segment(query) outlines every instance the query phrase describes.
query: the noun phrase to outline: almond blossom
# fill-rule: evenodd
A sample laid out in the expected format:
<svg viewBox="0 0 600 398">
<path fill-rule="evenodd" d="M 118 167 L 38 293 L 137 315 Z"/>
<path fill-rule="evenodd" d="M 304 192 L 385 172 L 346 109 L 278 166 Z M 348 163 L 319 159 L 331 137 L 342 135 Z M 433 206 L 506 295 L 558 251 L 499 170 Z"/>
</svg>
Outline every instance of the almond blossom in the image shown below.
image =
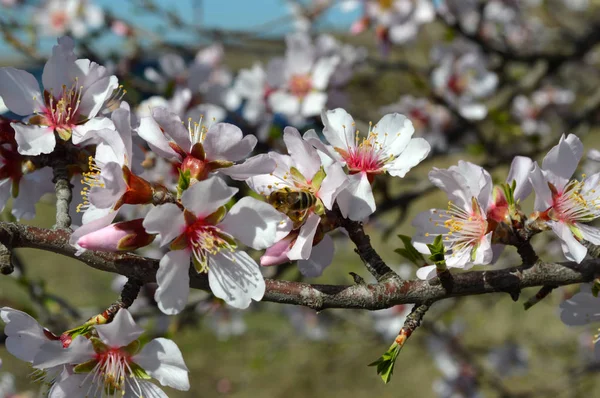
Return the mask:
<svg viewBox="0 0 600 398">
<path fill-rule="evenodd" d="M 355 220 L 362 220 L 374 212 L 376 207 L 371 185 L 376 175 L 386 173 L 398 177 L 404 177 L 409 170 L 424 160 L 430 150 L 430 145 L 422 138 L 411 138 L 414 132 L 414 128 L 410 120 L 403 115 L 395 113 L 386 115 L 374 126 L 370 127 L 366 137 L 362 138 L 356 130 L 354 120 L 344 109 L 339 108 L 334 110 L 321 113 L 324 127 L 323 134 L 333 148 L 326 147 L 315 135 L 309 141 L 319 150 L 347 167 L 349 175 L 349 183 L 347 188 L 338 195 L 337 201 L 343 216 Z"/>
<path fill-rule="evenodd" d="M 289 155 L 283 155 L 271 151 L 268 156 L 275 161 L 277 166 L 272 173 L 252 177 L 246 181 L 251 189 L 262 196 L 281 195 L 283 199 L 291 195 L 303 195 L 315 198 L 314 203 L 306 208 L 299 209 L 280 207 L 294 222 L 294 231 L 284 240 L 269 248 L 261 259 L 261 265 L 273 265 L 297 259 L 299 268 L 306 276 L 319 276 L 333 258 L 333 241 L 320 230 L 321 217 L 327 209 L 331 210 L 338 194 L 343 190 L 347 183 L 346 176 L 338 162 L 325 167 L 322 163 L 317 150 L 301 137 L 299 131 L 292 127 L 287 127 L 284 131 L 284 139 Z"/>
<path fill-rule="evenodd" d="M 44 89 L 40 90 L 37 80 L 29 72 L 9 67 L 0 68 L 0 94 L 9 109 L 19 115 L 28 116 L 23 123 L 11 123 L 15 130 L 19 153 L 32 156 L 52 152 L 56 144 L 55 131 L 62 140 L 72 139 L 74 144 L 79 144 L 88 131 L 112 127 L 109 119 L 96 117 L 109 101 L 121 98 L 119 94 L 112 94 L 119 87 L 116 76 L 109 76 L 105 68 L 87 59 L 77 59 L 73 52 L 74 44 L 70 38 L 64 37 L 58 40 L 58 44 L 53 47 L 52 55 L 44 66 L 42 81 Z"/>
<path fill-rule="evenodd" d="M 533 93 L 531 99 L 523 95 L 516 96 L 513 102 L 512 112 L 515 117 L 520 123 L 523 133 L 527 135 L 543 135 L 547 134 L 551 131 L 550 126 L 547 122 L 543 120 L 543 116 L 553 107 L 562 106 L 572 103 L 575 99 L 574 93 L 570 90 L 551 87 L 547 87 Z"/>
<path fill-rule="evenodd" d="M 486 70 L 484 57 L 477 51 L 465 51 L 460 47 L 456 46 L 457 48 L 447 52 L 441 51 L 441 59 L 437 62 L 439 66 L 433 70 L 431 77 L 432 86 L 437 93 L 445 98 L 464 118 L 472 120 L 481 120 L 487 116 L 487 108 L 481 101 L 492 94 L 498 85 L 498 76 L 494 73 Z"/>
<path fill-rule="evenodd" d="M 560 239 L 563 252 L 568 259 L 579 263 L 586 257 L 587 249 L 579 240 L 585 240 L 595 244 L 600 244 L 600 229 L 586 224 L 600 217 L 600 192 L 597 188 L 600 180 L 600 172 L 589 176 L 584 175 L 581 181 L 571 178 L 574 173 L 583 154 L 583 145 L 577 136 L 571 134 L 566 137 L 562 136 L 558 145 L 552 148 L 544 158 L 541 168 L 536 164 L 530 179 L 536 194 L 534 209 L 539 212 L 538 218 L 546 224 Z"/>
<path fill-rule="evenodd" d="M 590 284 L 580 284 L 580 291 L 560 304 L 560 317 L 563 323 L 569 326 L 576 326 L 585 325 L 591 323 L 600 322 L 600 298 L 595 296 L 592 292 L 592 288 Z"/>
<path fill-rule="evenodd" d="M 138 132 L 139 136 L 143 138 L 154 152 L 166 159 L 179 163 L 179 169 L 183 172 L 189 172 L 191 180 L 201 180 L 206 178 L 213 172 L 217 171 L 238 180 L 244 180 L 254 175 L 271 172 L 275 166 L 273 162 L 265 155 L 259 155 L 249 158 L 243 163 L 235 163 L 248 157 L 253 150 L 257 142 L 256 136 L 250 135 L 244 136 L 239 127 L 226 123 L 216 123 L 207 128 L 202 123 L 188 120 L 187 129 L 178 116 L 164 108 L 154 108 L 152 112 L 153 118 L 142 118 Z"/>
<path fill-rule="evenodd" d="M 291 224 L 287 218 L 267 204 L 250 197 L 245 197 L 240 200 L 227 212 L 224 205 L 230 201 L 239 189 L 228 187 L 219 177 L 211 177 L 205 180 L 197 182 L 185 191 L 181 197 L 182 209 L 177 205 L 169 203 L 155 207 L 147 215 L 143 224 L 149 234 L 159 233 L 161 246 L 169 246 L 170 251 L 162 257 L 157 275 L 158 289 L 154 295 L 159 307 L 165 314 L 177 314 L 185 307 L 189 291 L 189 268 L 191 260 L 197 272 L 207 274 L 212 293 L 235 308 L 247 308 L 253 300 L 260 301 L 265 291 L 265 284 L 257 263 L 245 252 L 238 249 L 238 241 L 257 250 L 268 248 L 289 233 Z"/>
<path fill-rule="evenodd" d="M 185 391 L 189 390 L 188 370 L 185 364 L 180 350 L 172 340 L 161 338 L 153 339 L 142 347 L 139 338 L 145 330 L 136 325 L 130 313 L 125 309 L 120 309 L 110 323 L 93 327 L 98 337 L 76 336 L 65 350 L 61 344 L 49 343 L 42 347 L 46 350 L 34 359 L 34 367 L 39 368 L 67 365 L 74 366 L 72 373 L 54 385 L 48 396 L 50 398 L 69 397 L 82 397 L 97 398 L 116 395 L 130 398 L 159 397 L 168 397 L 165 393 L 147 379 L 154 378 L 162 385 Z"/>
<path fill-rule="evenodd" d="M 447 267 L 468 269 L 477 264 L 490 264 L 493 258 L 492 241 L 492 233 L 487 218 L 487 212 L 491 199 L 493 185 L 490 175 L 482 168 L 469 162 L 459 161 L 458 166 L 452 166 L 448 169 L 442 169 L 434 168 L 429 174 L 429 178 L 432 183 L 447 193 L 449 200 L 447 210 L 433 209 L 421 213 L 414 218 L 412 225 L 418 229 L 413 241 L 417 249 L 425 254 L 429 252 L 425 245 L 433 242 L 438 235 L 442 235 L 445 248 L 449 253 L 445 258 Z M 435 266 L 420 267 L 416 275 L 422 279 L 428 279 L 435 276 Z"/>
<path fill-rule="evenodd" d="M 101 7 L 88 0 L 45 0 L 43 6 L 35 10 L 34 16 L 34 20 L 40 29 L 43 35 L 54 37 L 66 34 L 71 34 L 77 38 L 84 37 L 88 32 L 88 28 L 94 29 L 101 27 L 104 23 L 104 13 Z"/>
<path fill-rule="evenodd" d="M 276 64 L 278 76 L 277 80 L 281 82 L 269 96 L 268 101 L 273 112 L 285 115 L 295 124 L 308 117 L 317 116 L 325 106 L 327 99 L 326 90 L 332 75 L 340 60 L 338 56 L 329 56 L 317 57 L 316 49 L 311 42 L 310 38 L 307 34 L 297 33 L 286 37 L 287 50 L 285 60 Z"/>
</svg>

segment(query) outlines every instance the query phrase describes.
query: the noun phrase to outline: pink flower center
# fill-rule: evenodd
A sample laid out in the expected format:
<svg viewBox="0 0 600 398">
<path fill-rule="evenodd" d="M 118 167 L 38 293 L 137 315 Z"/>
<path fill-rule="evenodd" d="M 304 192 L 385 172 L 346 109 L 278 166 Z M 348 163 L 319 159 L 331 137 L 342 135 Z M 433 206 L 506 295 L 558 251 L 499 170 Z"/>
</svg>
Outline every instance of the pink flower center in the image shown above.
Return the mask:
<svg viewBox="0 0 600 398">
<path fill-rule="evenodd" d="M 50 17 L 50 22 L 52 26 L 55 30 L 63 30 L 66 24 L 68 18 L 67 17 L 67 13 L 64 11 L 57 11 L 53 13 L 52 13 Z"/>
<path fill-rule="evenodd" d="M 192 251 L 195 262 L 199 266 L 197 268 L 199 272 L 208 272 L 208 261 L 209 255 L 215 255 L 224 250 L 230 252 L 234 252 L 237 247 L 234 237 L 218 228 L 218 227 L 209 223 L 204 219 L 198 218 L 195 222 L 188 224 L 184 232 L 187 242 L 187 247 Z"/>
<path fill-rule="evenodd" d="M 448 202 L 448 209 L 444 211 L 433 210 L 435 215 L 428 220 L 436 227 L 444 226 L 449 232 L 442 234 L 446 246 L 452 247 L 453 253 L 461 251 L 468 247 L 475 247 L 481 242 L 488 231 L 488 224 L 487 220 L 475 198 L 472 198 L 472 208 L 468 210 L 462 208 L 458 206 L 451 201 Z M 429 232 L 424 235 L 429 236 Z"/>
<path fill-rule="evenodd" d="M 293 75 L 290 80 L 289 85 L 289 89 L 291 93 L 295 96 L 300 98 L 304 98 L 312 89 L 312 83 L 311 79 L 309 75 Z"/>
<path fill-rule="evenodd" d="M 348 168 L 351 173 L 365 172 L 371 175 L 383 173 L 383 166 L 388 162 L 394 159 L 394 156 L 388 155 L 385 149 L 385 142 L 380 143 L 376 134 L 370 131 L 368 136 L 360 141 L 358 130 L 355 139 L 355 145 L 348 145 L 348 152 L 336 148 L 346 162 Z"/>
<path fill-rule="evenodd" d="M 548 211 L 550 218 L 571 224 L 578 222 L 588 222 L 593 220 L 600 215 L 600 207 L 597 193 L 595 189 L 584 190 L 585 178 L 581 181 L 573 180 L 569 182 L 562 192 L 558 192 L 551 187 L 553 194 L 553 206 Z"/>
<path fill-rule="evenodd" d="M 69 130 L 81 121 L 79 115 L 79 108 L 84 87 L 78 84 L 78 78 L 75 78 L 73 85 L 69 88 L 65 85 L 62 86 L 62 92 L 56 93 L 45 91 L 44 98 L 46 107 L 43 111 L 42 115 L 45 119 L 43 124 L 53 128 Z"/>
<path fill-rule="evenodd" d="M 96 384 L 96 388 L 102 388 L 105 392 L 113 394 L 116 392 L 125 393 L 125 383 L 130 381 L 133 372 L 130 365 L 131 361 L 131 357 L 129 353 L 123 351 L 119 348 L 111 348 L 104 352 L 96 354 L 97 363 L 93 370 L 88 377 L 93 377 L 97 382 L 102 381 L 103 385 Z"/>
<path fill-rule="evenodd" d="M 453 74 L 449 79 L 447 83 L 447 86 L 449 90 L 453 93 L 457 95 L 460 95 L 465 91 L 466 87 L 466 79 L 463 77 L 457 74 Z"/>
</svg>

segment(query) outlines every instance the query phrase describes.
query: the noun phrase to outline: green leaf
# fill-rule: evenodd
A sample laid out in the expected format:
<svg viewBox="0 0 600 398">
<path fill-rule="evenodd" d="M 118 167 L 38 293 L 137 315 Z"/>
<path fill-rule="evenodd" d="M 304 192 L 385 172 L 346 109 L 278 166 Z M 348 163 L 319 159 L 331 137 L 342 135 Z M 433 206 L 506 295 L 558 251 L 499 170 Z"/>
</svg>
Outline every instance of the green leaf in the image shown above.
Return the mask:
<svg viewBox="0 0 600 398">
<path fill-rule="evenodd" d="M 418 266 L 422 266 L 425 262 L 425 260 L 420 252 L 419 253 L 413 245 L 412 246 L 411 237 L 404 235 L 397 235 L 402 240 L 404 244 L 404 248 L 399 248 L 394 251 L 408 260 Z"/>
<path fill-rule="evenodd" d="M 377 366 L 377 373 L 382 379 L 386 385 L 391 379 L 396 359 L 402 348 L 401 346 L 394 342 L 384 354 L 379 358 L 375 361 L 369 364 L 368 366 Z"/>
<path fill-rule="evenodd" d="M 446 270 L 445 257 L 444 252 L 445 254 L 445 249 L 443 243 L 443 239 L 442 235 L 438 235 L 432 244 L 426 244 L 431 253 L 429 260 L 434 263 L 439 271 Z"/>
<path fill-rule="evenodd" d="M 92 371 L 98 363 L 98 359 L 93 359 L 86 362 L 76 365 L 72 370 L 76 373 L 88 373 Z"/>
<path fill-rule="evenodd" d="M 190 184 L 190 179 L 191 179 L 189 170 L 184 171 L 183 173 L 181 169 L 179 169 L 179 178 L 177 188 L 178 197 L 180 198 L 184 191 L 189 188 Z"/>
</svg>

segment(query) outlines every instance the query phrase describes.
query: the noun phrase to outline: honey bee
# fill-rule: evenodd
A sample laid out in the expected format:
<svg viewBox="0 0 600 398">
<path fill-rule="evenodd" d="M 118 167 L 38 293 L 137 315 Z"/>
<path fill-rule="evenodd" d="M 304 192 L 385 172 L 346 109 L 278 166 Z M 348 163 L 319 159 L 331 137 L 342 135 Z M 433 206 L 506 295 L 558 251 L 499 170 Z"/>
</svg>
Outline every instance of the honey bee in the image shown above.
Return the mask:
<svg viewBox="0 0 600 398">
<path fill-rule="evenodd" d="M 308 213 L 317 203 L 318 199 L 315 195 L 307 191 L 295 191 L 287 187 L 272 192 L 268 195 L 267 200 L 274 208 L 288 216 L 294 223 L 294 229 L 298 228 L 303 224 Z"/>
</svg>

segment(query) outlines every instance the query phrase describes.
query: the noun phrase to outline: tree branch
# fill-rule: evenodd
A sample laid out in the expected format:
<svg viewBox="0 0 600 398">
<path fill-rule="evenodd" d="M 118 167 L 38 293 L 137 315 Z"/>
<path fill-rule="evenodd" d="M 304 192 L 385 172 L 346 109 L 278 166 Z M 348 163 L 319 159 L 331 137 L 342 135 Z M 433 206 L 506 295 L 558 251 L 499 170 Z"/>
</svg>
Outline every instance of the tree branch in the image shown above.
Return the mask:
<svg viewBox="0 0 600 398">
<path fill-rule="evenodd" d="M 66 162 L 58 160 L 57 164 L 53 165 L 53 182 L 55 185 L 55 191 L 57 199 L 56 202 L 56 228 L 61 229 L 66 229 L 70 228 L 71 222 L 71 218 L 69 214 L 69 207 L 72 200 L 72 186 L 69 180 L 68 171 Z"/>
<path fill-rule="evenodd" d="M 430 281 L 391 279 L 374 284 L 348 286 L 344 285 L 324 285 L 266 279 L 266 291 L 263 301 L 306 306 L 318 310 L 329 308 L 349 308 L 373 310 L 387 308 L 400 304 L 432 302 L 452 297 L 476 295 L 500 292 L 512 294 L 528 287 L 540 287 L 545 285 L 560 286 L 592 281 L 600 271 L 600 260 L 594 259 L 577 264 L 573 262 L 555 263 L 539 263 L 525 268 L 521 266 L 497 270 L 475 271 L 454 274 L 454 284 L 451 293 L 445 289 L 437 277 Z M 33 248 L 49 251 L 78 259 L 89 266 L 100 270 L 124 275 L 144 283 L 155 282 L 158 260 L 151 259 L 132 254 L 120 254 L 88 251 L 77 257 L 75 248 L 68 244 L 69 234 L 66 230 L 54 230 L 4 222 L 0 222 L 0 243 L 12 242 L 12 248 Z M 197 289 L 209 290 L 207 275 L 199 275 L 191 279 L 190 286 Z"/>
</svg>

